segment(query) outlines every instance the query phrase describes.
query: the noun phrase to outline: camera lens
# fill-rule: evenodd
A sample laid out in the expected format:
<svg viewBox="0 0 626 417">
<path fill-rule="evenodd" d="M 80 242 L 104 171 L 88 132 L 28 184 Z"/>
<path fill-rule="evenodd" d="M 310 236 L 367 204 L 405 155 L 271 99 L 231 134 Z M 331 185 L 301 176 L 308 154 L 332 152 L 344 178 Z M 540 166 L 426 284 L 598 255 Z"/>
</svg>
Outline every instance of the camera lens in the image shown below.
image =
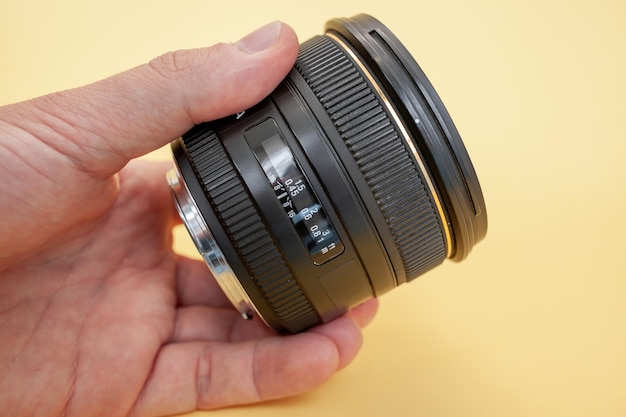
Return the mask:
<svg viewBox="0 0 626 417">
<path fill-rule="evenodd" d="M 346 19 L 333 19 L 326 24 L 325 33 L 302 43 L 295 67 L 270 96 L 256 106 L 241 113 L 213 122 L 197 125 L 171 145 L 176 165 L 167 176 L 179 214 L 216 280 L 235 307 L 247 318 L 257 315 L 278 332 L 297 332 L 337 317 L 367 299 L 378 296 L 425 273 L 448 258 L 460 262 L 485 235 L 487 228 L 485 205 L 476 174 L 456 128 L 433 87 L 413 58 L 391 31 L 371 16 L 361 15 Z"/>
</svg>

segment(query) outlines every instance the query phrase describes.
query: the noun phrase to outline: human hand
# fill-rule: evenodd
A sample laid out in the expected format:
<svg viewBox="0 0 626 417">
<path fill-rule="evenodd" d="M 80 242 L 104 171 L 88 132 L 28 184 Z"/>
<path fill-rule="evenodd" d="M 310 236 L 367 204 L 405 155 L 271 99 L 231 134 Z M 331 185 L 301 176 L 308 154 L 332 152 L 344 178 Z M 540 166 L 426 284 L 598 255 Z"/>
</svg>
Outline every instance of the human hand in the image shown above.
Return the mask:
<svg viewBox="0 0 626 417">
<path fill-rule="evenodd" d="M 0 410 L 11 416 L 158 416 L 253 402 L 298 394 L 322 383 L 354 358 L 362 342 L 360 327 L 370 322 L 376 310 L 376 301 L 371 301 L 334 321 L 295 336 L 276 336 L 258 320 L 242 321 L 211 278 L 205 264 L 172 253 L 171 228 L 178 222 L 164 177 L 166 164 L 129 161 L 168 143 L 199 122 L 215 119 L 246 109 L 267 96 L 292 67 L 299 46 L 291 28 L 274 22 L 235 44 L 223 44 L 205 49 L 168 53 L 143 66 L 89 86 L 0 108 L 0 302 Z"/>
</svg>

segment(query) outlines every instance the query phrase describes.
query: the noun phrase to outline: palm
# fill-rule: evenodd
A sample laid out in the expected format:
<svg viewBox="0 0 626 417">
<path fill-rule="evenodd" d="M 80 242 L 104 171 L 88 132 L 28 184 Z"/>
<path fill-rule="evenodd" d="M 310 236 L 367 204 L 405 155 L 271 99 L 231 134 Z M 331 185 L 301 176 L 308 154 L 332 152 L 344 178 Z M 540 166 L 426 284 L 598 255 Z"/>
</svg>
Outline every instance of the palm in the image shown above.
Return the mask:
<svg viewBox="0 0 626 417">
<path fill-rule="evenodd" d="M 14 357 L 13 365 L 3 380 L 5 384 L 25 377 L 16 373 L 37 371 L 37 376 L 28 398 L 22 398 L 23 403 L 35 402 L 49 411 L 67 409 L 70 415 L 96 414 L 94 398 L 105 399 L 97 404 L 98 410 L 111 416 L 128 414 L 148 381 L 161 349 L 169 344 L 191 343 L 195 340 L 213 341 L 242 340 L 272 334 L 262 326 L 241 321 L 211 280 L 205 267 L 175 254 L 171 250 L 172 207 L 163 178 L 161 167 L 138 164 L 122 171 L 120 193 L 111 210 L 86 227 L 93 232 L 78 237 L 79 242 L 63 242 L 66 247 L 81 247 L 69 263 L 63 258 L 40 265 L 11 271 L 12 279 L 5 279 L 1 284 L 14 286 L 14 293 L 23 293 L 15 287 L 35 287 L 34 281 L 45 280 L 45 289 L 20 302 L 1 316 L 5 323 L 20 322 L 19 332 L 10 336 L 22 339 L 11 347 L 19 351 L 8 352 L 2 349 L 2 354 Z M 9 391 L 16 387 L 1 387 Z M 30 323 L 26 330 L 22 323 Z M 176 288 L 185 288 L 179 294 Z"/>
</svg>

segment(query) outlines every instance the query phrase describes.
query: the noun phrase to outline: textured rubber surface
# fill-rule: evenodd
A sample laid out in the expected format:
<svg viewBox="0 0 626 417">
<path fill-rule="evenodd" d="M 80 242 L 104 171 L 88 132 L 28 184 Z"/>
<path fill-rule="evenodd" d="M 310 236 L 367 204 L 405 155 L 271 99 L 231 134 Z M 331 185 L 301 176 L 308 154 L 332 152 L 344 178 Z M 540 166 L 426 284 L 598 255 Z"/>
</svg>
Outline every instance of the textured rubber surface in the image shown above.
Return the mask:
<svg viewBox="0 0 626 417">
<path fill-rule="evenodd" d="M 222 143 L 212 129 L 204 124 L 195 127 L 183 136 L 183 143 L 194 170 L 201 183 L 211 205 L 220 220 L 225 231 L 269 305 L 281 322 L 284 328 L 291 332 L 296 332 L 314 325 L 321 321 L 295 279 L 275 244 L 235 169 Z"/>
<path fill-rule="evenodd" d="M 327 112 L 358 166 L 385 220 L 404 265 L 408 281 L 413 279 L 442 262 L 446 257 L 445 241 L 438 213 L 424 184 L 423 176 L 382 104 L 366 79 L 344 51 L 330 37 L 320 36 L 307 41 L 302 45 L 296 68 L 307 82 Z"/>
</svg>

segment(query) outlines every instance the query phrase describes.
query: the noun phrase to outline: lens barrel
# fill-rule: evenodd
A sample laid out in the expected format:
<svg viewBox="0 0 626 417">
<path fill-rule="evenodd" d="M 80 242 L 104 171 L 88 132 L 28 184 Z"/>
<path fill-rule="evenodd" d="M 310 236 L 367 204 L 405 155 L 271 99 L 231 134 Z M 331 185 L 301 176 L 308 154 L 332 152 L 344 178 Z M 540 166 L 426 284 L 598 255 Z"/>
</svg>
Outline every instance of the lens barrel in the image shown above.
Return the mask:
<svg viewBox="0 0 626 417">
<path fill-rule="evenodd" d="M 427 272 L 448 258 L 460 262 L 486 234 L 487 218 L 482 192 L 471 161 L 451 118 L 422 70 L 391 31 L 371 16 L 361 14 L 349 19 L 333 19 L 326 24 L 325 33 L 303 43 L 294 69 L 266 100 L 242 113 L 213 122 L 200 124 L 171 144 L 176 166 L 167 176 L 179 213 L 202 256 L 227 296 L 245 318 L 257 315 L 278 332 L 297 332 L 339 316 L 368 298 L 376 297 Z"/>
</svg>

